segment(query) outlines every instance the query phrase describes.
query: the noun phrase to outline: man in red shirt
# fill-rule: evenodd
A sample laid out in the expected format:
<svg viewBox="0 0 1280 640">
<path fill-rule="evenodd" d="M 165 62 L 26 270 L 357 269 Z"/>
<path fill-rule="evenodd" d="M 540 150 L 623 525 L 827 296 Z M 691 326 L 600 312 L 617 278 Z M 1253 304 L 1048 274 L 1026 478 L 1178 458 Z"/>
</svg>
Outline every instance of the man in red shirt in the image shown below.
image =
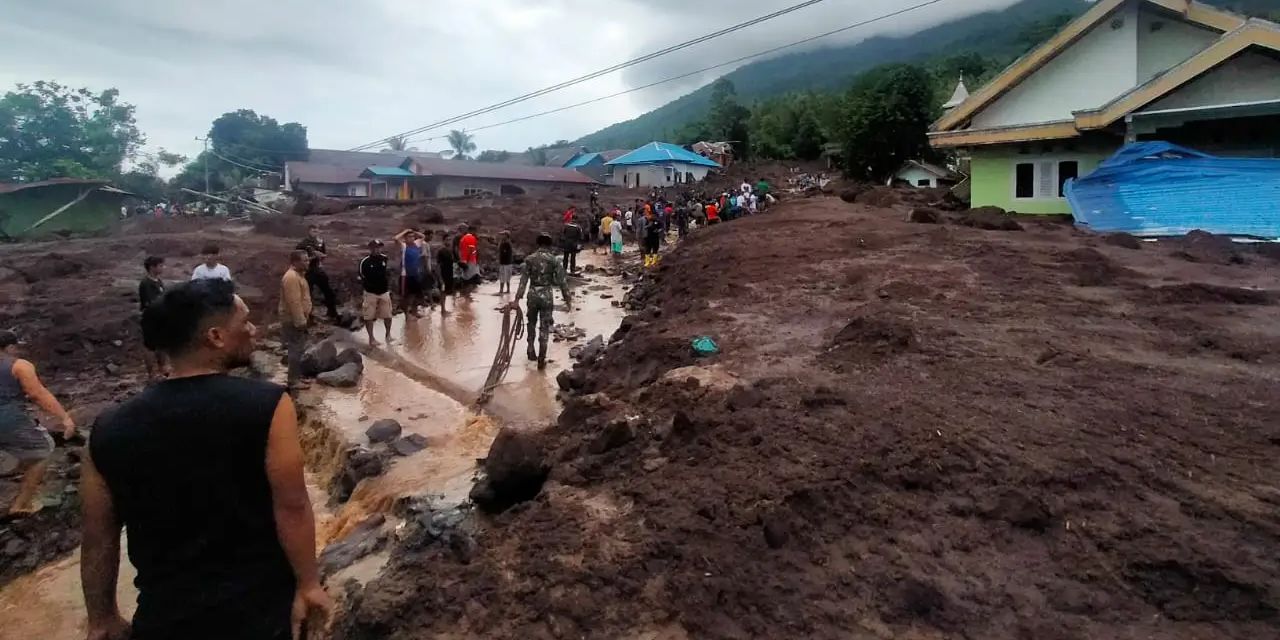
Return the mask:
<svg viewBox="0 0 1280 640">
<path fill-rule="evenodd" d="M 574 222 L 574 218 L 576 214 L 576 206 L 570 205 L 564 214 L 562 224 L 569 224 Z"/>
<path fill-rule="evenodd" d="M 471 233 L 467 224 L 463 223 L 459 227 L 460 239 L 458 244 L 459 250 L 459 258 L 463 272 L 463 282 L 469 284 L 478 284 L 480 277 L 480 271 L 478 261 L 478 241 L 475 235 Z"/>
<path fill-rule="evenodd" d="M 719 223 L 718 210 L 717 206 L 715 202 L 708 203 L 705 209 L 708 225 Z"/>
</svg>

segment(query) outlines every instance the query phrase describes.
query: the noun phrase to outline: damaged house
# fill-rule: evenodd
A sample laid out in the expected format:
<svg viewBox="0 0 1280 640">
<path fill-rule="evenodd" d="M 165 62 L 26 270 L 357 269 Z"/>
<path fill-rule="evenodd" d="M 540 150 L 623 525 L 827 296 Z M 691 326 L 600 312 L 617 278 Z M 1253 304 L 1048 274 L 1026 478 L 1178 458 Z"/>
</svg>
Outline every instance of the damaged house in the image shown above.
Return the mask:
<svg viewBox="0 0 1280 640">
<path fill-rule="evenodd" d="M 1280 153 L 1280 25 L 1260 19 L 1251 19 L 1191 0 L 1098 0 L 1088 11 L 950 110 L 931 127 L 930 144 L 971 160 L 970 175 L 973 207 L 992 205 L 1020 213 L 1063 214 L 1072 211 L 1065 196 L 1067 181 L 1090 173 L 1128 142 L 1164 141 L 1224 157 L 1277 157 Z"/>
</svg>

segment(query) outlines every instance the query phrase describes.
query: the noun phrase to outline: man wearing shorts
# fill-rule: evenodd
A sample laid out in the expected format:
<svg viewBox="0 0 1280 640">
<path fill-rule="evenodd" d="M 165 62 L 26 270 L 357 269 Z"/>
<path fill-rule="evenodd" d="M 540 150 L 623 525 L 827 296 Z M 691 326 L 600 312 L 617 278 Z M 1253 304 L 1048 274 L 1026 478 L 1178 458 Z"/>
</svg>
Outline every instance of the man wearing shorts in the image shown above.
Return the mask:
<svg viewBox="0 0 1280 640">
<path fill-rule="evenodd" d="M 383 243 L 376 239 L 369 242 L 369 254 L 360 261 L 358 268 L 359 276 L 363 289 L 362 314 L 370 346 L 379 346 L 379 342 L 375 339 L 373 329 L 375 320 L 383 320 L 386 343 L 391 344 L 392 314 L 392 305 L 389 287 L 388 257 L 382 252 Z"/>
<path fill-rule="evenodd" d="M 58 419 L 65 439 L 75 437 L 76 426 L 72 418 L 41 382 L 32 363 L 16 356 L 19 343 L 17 335 L 11 331 L 0 331 L 0 450 L 17 459 L 24 474 L 17 494 L 8 510 L 8 517 L 18 517 L 34 513 L 41 508 L 33 503 L 46 469 L 53 442 L 47 431 L 34 419 L 29 406 L 32 402 Z"/>
</svg>

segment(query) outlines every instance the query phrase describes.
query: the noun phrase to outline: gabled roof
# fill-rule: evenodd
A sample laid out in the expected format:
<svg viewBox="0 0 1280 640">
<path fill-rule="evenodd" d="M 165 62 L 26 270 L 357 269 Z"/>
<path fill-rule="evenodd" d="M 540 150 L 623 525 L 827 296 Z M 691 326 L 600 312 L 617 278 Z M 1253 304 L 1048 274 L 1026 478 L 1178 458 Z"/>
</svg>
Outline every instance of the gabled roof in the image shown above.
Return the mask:
<svg viewBox="0 0 1280 640">
<path fill-rule="evenodd" d="M 575 169 L 587 166 L 594 160 L 601 157 L 601 153 L 586 153 L 577 156 L 566 164 L 565 168 Z"/>
<path fill-rule="evenodd" d="M 1280 52 L 1280 26 L 1263 20 L 1254 19 L 1248 21 L 1245 25 L 1231 32 L 1191 58 L 1122 95 L 1100 108 L 1073 112 L 1076 127 L 1082 130 L 1103 128 L 1131 113 L 1153 102 L 1201 76 L 1208 71 L 1251 47 L 1259 47 Z"/>
<path fill-rule="evenodd" d="M 948 180 L 959 180 L 964 177 L 963 175 L 944 167 L 921 161 L 909 160 L 894 175 L 910 167 L 915 167 L 927 172 L 940 178 Z"/>
<path fill-rule="evenodd" d="M 991 104 L 1063 52 L 1130 0 L 1098 0 L 1091 8 L 1048 40 L 1017 60 L 993 80 L 934 123 L 933 131 L 951 131 L 963 125 L 978 112 Z M 1137 0 L 1175 12 L 1188 21 L 1221 32 L 1237 30 L 1246 23 L 1245 18 L 1223 10 L 1191 0 Z"/>
<path fill-rule="evenodd" d="M 415 175 L 430 176 L 440 176 L 503 180 L 514 180 L 582 184 L 596 184 L 593 179 L 573 169 L 549 166 L 531 166 L 515 164 L 483 162 L 478 161 L 428 158 L 405 158 L 400 167 L 407 170 L 416 171 Z"/>
<path fill-rule="evenodd" d="M 660 164 L 672 162 L 679 162 L 715 168 L 721 168 L 720 164 L 685 149 L 677 145 L 655 141 L 634 150 L 607 163 L 609 165 L 627 165 Z"/>
</svg>

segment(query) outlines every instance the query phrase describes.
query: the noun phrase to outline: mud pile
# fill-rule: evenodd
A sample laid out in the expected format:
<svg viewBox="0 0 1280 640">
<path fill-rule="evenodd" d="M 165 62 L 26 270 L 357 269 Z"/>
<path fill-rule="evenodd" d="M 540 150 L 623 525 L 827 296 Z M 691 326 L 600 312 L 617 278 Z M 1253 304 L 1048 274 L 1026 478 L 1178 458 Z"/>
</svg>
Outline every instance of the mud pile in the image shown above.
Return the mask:
<svg viewBox="0 0 1280 640">
<path fill-rule="evenodd" d="M 979 638 L 1259 638 L 1280 633 L 1280 519 L 1279 410 L 1273 401 L 1280 341 L 1274 298 L 1238 290 L 1280 290 L 1275 264 L 1260 258 L 1241 265 L 1186 261 L 1167 247 L 1133 252 L 1063 225 L 1024 221 L 1021 233 L 904 222 L 900 211 L 868 208 L 827 197 L 784 204 L 772 212 L 695 233 L 628 297 L 635 308 L 599 360 L 575 374 L 585 382 L 544 437 L 550 474 L 539 496 L 479 522 L 475 550 L 461 558 L 444 544 L 396 548 L 389 571 L 369 585 L 338 637 L 698 638 L 974 637 Z M 699 359 L 689 344 L 699 334 L 714 337 L 721 352 Z"/>
</svg>

